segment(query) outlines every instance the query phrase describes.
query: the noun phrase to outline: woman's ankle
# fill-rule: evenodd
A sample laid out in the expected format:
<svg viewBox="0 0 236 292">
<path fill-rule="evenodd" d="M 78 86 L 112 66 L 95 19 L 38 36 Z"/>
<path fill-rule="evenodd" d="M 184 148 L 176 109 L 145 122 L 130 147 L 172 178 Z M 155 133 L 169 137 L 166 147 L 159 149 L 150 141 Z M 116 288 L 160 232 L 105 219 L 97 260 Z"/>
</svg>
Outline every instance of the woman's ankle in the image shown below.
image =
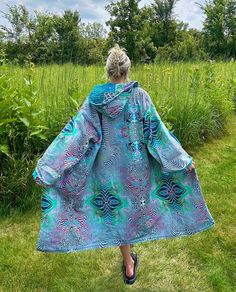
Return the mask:
<svg viewBox="0 0 236 292">
<path fill-rule="evenodd" d="M 132 257 L 131 256 L 128 258 L 124 259 L 124 262 L 125 266 L 132 265 L 134 264 L 134 261 Z"/>
</svg>

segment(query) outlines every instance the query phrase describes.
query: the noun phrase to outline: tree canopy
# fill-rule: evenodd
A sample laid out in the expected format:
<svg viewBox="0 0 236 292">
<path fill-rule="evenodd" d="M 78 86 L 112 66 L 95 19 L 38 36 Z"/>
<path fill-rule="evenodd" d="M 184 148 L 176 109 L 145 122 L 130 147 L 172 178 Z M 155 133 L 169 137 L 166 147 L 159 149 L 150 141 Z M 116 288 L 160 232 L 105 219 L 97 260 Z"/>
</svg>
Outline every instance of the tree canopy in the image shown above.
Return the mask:
<svg viewBox="0 0 236 292">
<path fill-rule="evenodd" d="M 198 60 L 209 58 L 231 59 L 236 57 L 236 0 L 209 0 L 200 6 L 205 15 L 202 30 L 189 28 L 188 24 L 181 21 L 175 16 L 174 9 L 179 0 L 154 0 L 148 5 L 140 6 L 140 0 L 121 0 L 107 4 L 104 8 L 110 15 L 105 27 L 99 22 L 83 23 L 79 11 L 66 10 L 60 15 L 36 11 L 31 15 L 25 5 L 11 5 L 7 4 L 8 12 L 1 12 L 9 25 L 0 25 L 0 49 L 5 51 L 8 58 L 17 63 L 23 64 L 27 59 L 35 63 L 60 63 L 71 62 L 84 65 L 101 63 L 105 60 L 108 49 L 116 43 L 125 48 L 131 60 L 135 63 L 169 60 L 171 61 Z"/>
</svg>

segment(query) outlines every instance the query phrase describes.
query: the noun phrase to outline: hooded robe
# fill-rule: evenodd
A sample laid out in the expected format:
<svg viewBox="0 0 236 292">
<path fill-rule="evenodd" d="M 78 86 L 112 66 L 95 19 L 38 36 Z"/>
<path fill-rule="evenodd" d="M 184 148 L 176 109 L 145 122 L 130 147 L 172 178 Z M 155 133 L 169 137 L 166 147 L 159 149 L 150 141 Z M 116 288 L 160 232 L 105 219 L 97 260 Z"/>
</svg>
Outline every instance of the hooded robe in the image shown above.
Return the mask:
<svg viewBox="0 0 236 292">
<path fill-rule="evenodd" d="M 77 112 L 67 123 L 38 161 L 32 175 L 36 183 L 42 186 L 43 191 L 41 205 L 42 215 L 39 236 L 37 243 L 37 250 L 45 252 L 72 252 L 78 250 L 101 248 L 116 246 L 173 237 L 190 235 L 211 228 L 215 223 L 209 211 L 203 196 L 196 169 L 188 170 L 192 162 L 192 158 L 182 147 L 179 141 L 173 133 L 169 131 L 161 119 L 149 94 L 141 87 L 137 81 L 126 83 L 116 84 L 111 82 L 95 85 Z"/>
</svg>

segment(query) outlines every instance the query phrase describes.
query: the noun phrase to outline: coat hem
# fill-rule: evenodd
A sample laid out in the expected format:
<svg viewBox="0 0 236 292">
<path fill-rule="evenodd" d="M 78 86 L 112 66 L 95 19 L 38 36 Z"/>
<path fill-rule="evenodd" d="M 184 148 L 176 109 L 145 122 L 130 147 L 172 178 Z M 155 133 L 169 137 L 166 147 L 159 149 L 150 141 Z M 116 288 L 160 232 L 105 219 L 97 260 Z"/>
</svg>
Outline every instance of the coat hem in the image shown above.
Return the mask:
<svg viewBox="0 0 236 292">
<path fill-rule="evenodd" d="M 203 227 L 189 230 L 189 232 L 183 231 L 178 232 L 174 234 L 165 235 L 161 236 L 159 235 L 155 235 L 148 237 L 135 238 L 135 239 L 127 241 L 120 241 L 119 244 L 115 243 L 107 243 L 106 245 L 102 246 L 97 243 L 95 244 L 83 246 L 77 248 L 71 249 L 46 249 L 40 248 L 38 245 L 36 248 L 37 251 L 49 253 L 73 253 L 85 250 L 88 250 L 100 248 L 107 248 L 116 247 L 129 244 L 136 244 L 138 243 L 151 241 L 164 239 L 173 238 L 184 237 L 193 235 L 209 229 L 215 226 L 215 221 L 213 220 L 215 219 L 211 220 L 209 224 Z"/>
</svg>

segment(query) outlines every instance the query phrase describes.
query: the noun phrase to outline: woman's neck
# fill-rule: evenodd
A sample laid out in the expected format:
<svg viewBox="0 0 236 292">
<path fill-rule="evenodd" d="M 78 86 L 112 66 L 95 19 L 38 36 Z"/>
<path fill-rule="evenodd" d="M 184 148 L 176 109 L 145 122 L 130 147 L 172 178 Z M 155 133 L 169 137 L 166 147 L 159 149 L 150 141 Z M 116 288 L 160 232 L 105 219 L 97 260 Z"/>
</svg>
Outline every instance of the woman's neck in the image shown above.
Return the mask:
<svg viewBox="0 0 236 292">
<path fill-rule="evenodd" d="M 113 83 L 117 84 L 121 83 L 125 83 L 126 82 L 125 78 L 121 77 L 122 78 L 112 79 L 111 77 L 110 82 Z"/>
</svg>

